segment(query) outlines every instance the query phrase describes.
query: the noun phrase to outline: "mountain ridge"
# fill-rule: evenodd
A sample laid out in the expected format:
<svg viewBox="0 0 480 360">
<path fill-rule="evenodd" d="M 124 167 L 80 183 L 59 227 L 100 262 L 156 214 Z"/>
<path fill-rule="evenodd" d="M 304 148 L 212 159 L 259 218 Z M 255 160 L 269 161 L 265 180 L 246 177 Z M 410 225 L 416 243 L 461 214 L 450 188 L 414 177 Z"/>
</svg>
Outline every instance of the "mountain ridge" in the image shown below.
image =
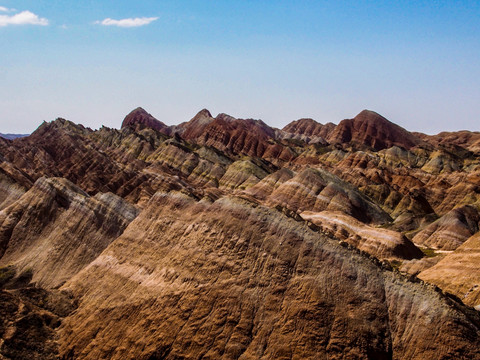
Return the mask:
<svg viewBox="0 0 480 360">
<path fill-rule="evenodd" d="M 187 140 L 194 140 L 200 137 L 205 130 L 209 134 L 208 128 L 213 127 L 211 131 L 215 133 L 215 128 L 227 126 L 224 130 L 232 130 L 225 124 L 237 121 L 251 131 L 258 131 L 265 134 L 269 137 L 276 140 L 290 136 L 306 142 L 325 142 L 329 144 L 351 144 L 358 146 L 364 146 L 378 151 L 395 146 L 400 146 L 407 150 L 417 146 L 429 146 L 452 142 L 459 146 L 471 147 L 477 150 L 480 146 L 480 137 L 476 136 L 476 132 L 463 130 L 456 132 L 442 132 L 436 135 L 428 135 L 421 133 L 408 131 L 377 113 L 371 110 L 363 110 L 353 118 L 342 120 L 337 124 L 330 122 L 322 124 L 310 118 L 304 118 L 290 122 L 280 130 L 265 124 L 262 120 L 244 119 L 237 119 L 229 115 L 221 113 L 214 118 L 208 109 L 201 109 L 190 121 L 168 126 L 148 113 L 144 109 L 139 107 L 126 116 L 121 127 L 140 125 L 150 127 L 169 135 L 175 134 L 184 135 Z M 210 124 L 215 121 L 217 126 Z M 200 141 L 206 141 L 203 137 Z M 224 123 L 218 124 L 219 121 Z"/>
<path fill-rule="evenodd" d="M 8 331 L 0 327 L 0 353 L 27 357 L 85 359 L 265 358 L 317 358 L 321 357 L 438 359 L 480 358 L 479 292 L 475 285 L 480 206 L 480 159 L 467 147 L 476 137 L 467 137 L 453 146 L 406 131 L 374 112 L 364 112 L 338 125 L 323 125 L 307 118 L 289 124 L 287 130 L 275 129 L 256 119 L 241 120 L 222 113 L 215 117 L 205 108 L 188 121 L 175 126 L 159 125 L 144 109 L 138 108 L 127 115 L 120 129 L 101 128 L 96 131 L 61 118 L 41 125 L 30 137 L 0 142 L 0 290 L 5 299 L 0 315 L 9 325 Z M 19 346 L 24 329 L 17 310 L 23 306 L 31 318 L 40 319 L 27 329 L 43 334 L 31 349 Z M 40 304 L 37 293 L 50 300 Z M 45 319 L 55 319 L 54 326 Z"/>
</svg>

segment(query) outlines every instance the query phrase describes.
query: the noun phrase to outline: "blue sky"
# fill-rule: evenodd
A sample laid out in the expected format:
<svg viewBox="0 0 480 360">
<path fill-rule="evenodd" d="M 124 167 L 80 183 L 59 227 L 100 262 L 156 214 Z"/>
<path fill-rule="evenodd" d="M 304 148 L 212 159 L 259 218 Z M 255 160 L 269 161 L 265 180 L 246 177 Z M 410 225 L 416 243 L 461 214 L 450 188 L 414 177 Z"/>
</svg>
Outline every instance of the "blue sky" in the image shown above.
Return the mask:
<svg viewBox="0 0 480 360">
<path fill-rule="evenodd" d="M 32 132 L 42 121 L 62 117 L 95 128 L 102 126 L 119 127 L 124 116 L 135 107 L 141 106 L 168 125 L 188 120 L 205 106 L 214 114 L 225 112 L 240 118 L 260 118 L 272 126 L 281 127 L 298 118 L 311 117 L 322 123 L 350 118 L 365 108 L 376 111 L 409 130 L 436 133 L 443 130 L 480 129 L 480 1 L 220 1 L 42 1 L 0 1 L 0 132 Z"/>
</svg>

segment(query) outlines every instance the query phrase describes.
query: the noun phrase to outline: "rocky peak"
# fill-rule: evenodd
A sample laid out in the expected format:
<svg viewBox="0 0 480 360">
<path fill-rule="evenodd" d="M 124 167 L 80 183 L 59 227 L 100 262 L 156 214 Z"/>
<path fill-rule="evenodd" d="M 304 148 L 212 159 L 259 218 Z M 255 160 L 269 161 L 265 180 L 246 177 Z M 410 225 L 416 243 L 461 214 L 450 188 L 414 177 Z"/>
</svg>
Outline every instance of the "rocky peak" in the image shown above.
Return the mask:
<svg viewBox="0 0 480 360">
<path fill-rule="evenodd" d="M 205 109 L 203 109 L 197 113 L 189 122 L 184 123 L 185 128 L 201 126 L 206 125 L 213 121 L 214 119 L 209 110 Z"/>
<path fill-rule="evenodd" d="M 413 134 L 401 127 L 391 122 L 384 117 L 373 111 L 367 110 L 363 110 L 353 119 L 342 120 L 326 139 L 331 143 L 351 143 L 362 146 L 366 146 L 378 150 L 388 148 L 393 146 L 397 146 L 408 149 L 421 144 L 422 140 Z"/>
<path fill-rule="evenodd" d="M 391 122 L 381 115 L 374 111 L 366 109 L 365 109 L 360 112 L 360 113 L 356 115 L 354 119 L 359 121 L 374 122 L 386 122 L 384 123 L 394 124 Z"/>
<path fill-rule="evenodd" d="M 203 117 L 212 118 L 212 116 L 209 110 L 205 108 L 201 110 L 200 110 L 193 119 L 200 118 L 198 117 Z"/>
<path fill-rule="evenodd" d="M 223 151 L 226 150 L 236 153 L 241 153 L 258 156 L 264 153 L 268 147 L 266 143 L 267 139 L 275 137 L 275 131 L 270 127 L 260 120 L 246 119 L 238 119 L 222 112 L 213 118 L 208 110 L 204 109 L 189 121 L 178 126 L 180 129 L 179 133 L 183 139 L 194 142 L 198 144 L 212 146 Z"/>
<path fill-rule="evenodd" d="M 141 107 L 138 107 L 129 113 L 125 118 L 122 123 L 122 128 L 129 127 L 136 127 L 139 125 L 143 127 L 149 127 L 159 131 L 168 128 L 164 123 L 158 120 Z"/>
<path fill-rule="evenodd" d="M 82 135 L 86 135 L 92 131 L 91 129 L 80 124 L 76 124 L 70 121 L 63 118 L 58 118 L 49 122 L 43 122 L 29 137 L 19 138 L 28 142 L 31 136 L 33 142 L 44 136 L 52 133 L 59 130 L 66 133 Z"/>
<path fill-rule="evenodd" d="M 322 124 L 319 123 L 311 118 L 301 118 L 301 119 L 293 121 L 284 127 L 283 130 L 291 132 L 300 132 L 304 133 L 306 127 L 307 128 L 314 128 Z"/>
</svg>

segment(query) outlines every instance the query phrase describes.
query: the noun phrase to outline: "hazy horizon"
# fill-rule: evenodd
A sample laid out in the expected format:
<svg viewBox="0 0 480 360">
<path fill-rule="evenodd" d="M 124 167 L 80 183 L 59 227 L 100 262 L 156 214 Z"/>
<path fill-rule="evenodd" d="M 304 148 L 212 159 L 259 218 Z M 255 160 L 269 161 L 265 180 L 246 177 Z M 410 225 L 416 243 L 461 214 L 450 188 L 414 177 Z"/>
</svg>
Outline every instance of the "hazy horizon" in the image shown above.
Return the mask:
<svg viewBox="0 0 480 360">
<path fill-rule="evenodd" d="M 0 1 L 0 80 L 0 133 L 30 133 L 44 121 L 61 117 L 92 128 L 104 126 L 119 128 L 126 114 L 140 106 L 164 123 L 171 125 L 190 120 L 203 107 L 215 114 L 224 112 L 238 118 L 261 119 L 270 126 L 280 128 L 297 119 L 309 117 L 323 124 L 353 117 L 365 108 L 375 111 L 408 130 L 434 134 L 442 131 L 479 130 L 480 70 L 480 4 L 475 1 L 428 1 L 385 4 L 379 1 L 302 1 L 293 3 L 286 1 L 226 1 L 219 3 L 196 1 L 142 1 L 133 3 L 126 1 L 67 1 L 53 3 L 46 1 Z"/>
</svg>

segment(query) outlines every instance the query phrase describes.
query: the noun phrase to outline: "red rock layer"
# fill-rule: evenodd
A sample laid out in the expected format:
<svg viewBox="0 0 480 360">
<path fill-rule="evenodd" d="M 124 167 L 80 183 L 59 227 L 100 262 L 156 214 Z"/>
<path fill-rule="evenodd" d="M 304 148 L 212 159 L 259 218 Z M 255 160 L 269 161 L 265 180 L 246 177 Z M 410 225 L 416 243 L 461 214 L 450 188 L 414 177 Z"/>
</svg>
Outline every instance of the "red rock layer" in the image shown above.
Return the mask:
<svg viewBox="0 0 480 360">
<path fill-rule="evenodd" d="M 367 146 L 376 150 L 385 149 L 394 146 L 399 146 L 408 149 L 421 144 L 421 139 L 399 126 L 389 121 L 382 116 L 372 111 L 366 110 L 362 110 L 355 118 L 341 121 L 326 139 L 331 143 L 350 143 Z"/>
<path fill-rule="evenodd" d="M 243 154 L 251 156 L 288 161 L 293 157 L 293 153 L 286 147 L 274 141 L 276 135 L 274 130 L 260 120 L 244 119 L 237 119 L 225 114 L 220 114 L 215 118 L 205 109 L 201 111 L 191 120 L 178 126 L 178 133 L 185 140 L 202 145 L 212 146 L 220 150 L 236 154 Z"/>
</svg>

